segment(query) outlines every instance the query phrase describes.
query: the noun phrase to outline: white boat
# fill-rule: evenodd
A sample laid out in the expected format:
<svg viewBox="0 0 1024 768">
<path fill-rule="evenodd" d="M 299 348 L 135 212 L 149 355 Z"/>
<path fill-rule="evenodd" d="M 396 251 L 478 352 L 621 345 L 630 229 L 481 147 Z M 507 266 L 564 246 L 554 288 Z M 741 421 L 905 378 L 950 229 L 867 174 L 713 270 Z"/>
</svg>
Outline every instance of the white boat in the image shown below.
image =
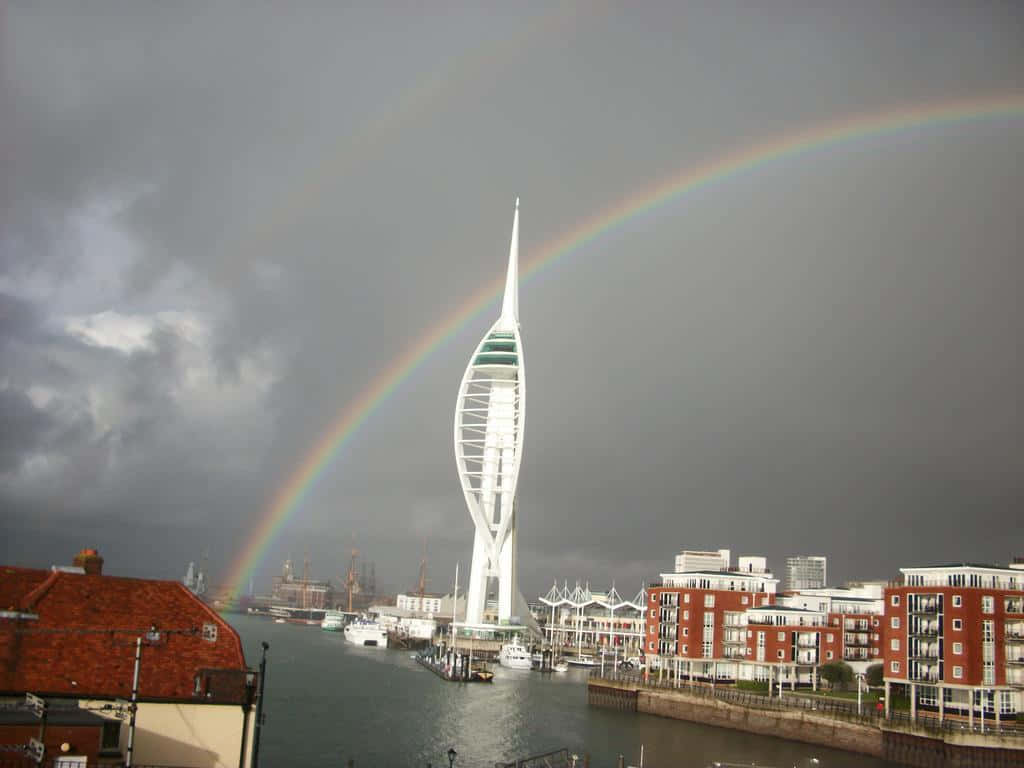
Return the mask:
<svg viewBox="0 0 1024 768">
<path fill-rule="evenodd" d="M 347 641 L 359 646 L 388 647 L 388 637 L 387 630 L 377 622 L 366 619 L 357 619 L 344 627 L 344 635 Z"/>
<path fill-rule="evenodd" d="M 333 611 L 328 611 L 319 626 L 325 631 L 334 631 L 332 632 L 342 631 L 345 624 L 344 616 L 341 612 Z"/>
<path fill-rule="evenodd" d="M 595 667 L 597 664 L 591 656 L 585 654 L 581 654 L 576 657 L 570 657 L 566 660 L 569 665 L 583 667 Z"/>
<path fill-rule="evenodd" d="M 282 624 L 286 623 L 286 619 L 282 618 L 278 618 L 274 619 L 274 623 Z"/>
<path fill-rule="evenodd" d="M 554 672 L 564 673 L 568 671 L 569 665 L 567 661 L 563 659 L 561 659 L 554 664 L 552 668 Z"/>
<path fill-rule="evenodd" d="M 501 666 L 513 669 L 519 669 L 530 670 L 532 667 L 532 660 L 531 655 L 527 649 L 522 645 L 517 637 L 510 642 L 502 645 L 499 654 L 499 663 Z"/>
</svg>

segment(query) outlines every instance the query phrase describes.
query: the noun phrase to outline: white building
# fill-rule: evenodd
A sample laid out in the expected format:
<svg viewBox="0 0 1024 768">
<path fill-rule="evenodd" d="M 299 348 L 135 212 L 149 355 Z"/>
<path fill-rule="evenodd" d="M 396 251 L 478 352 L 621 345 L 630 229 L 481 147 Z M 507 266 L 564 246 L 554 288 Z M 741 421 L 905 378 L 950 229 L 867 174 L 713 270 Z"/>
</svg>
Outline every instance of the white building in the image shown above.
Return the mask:
<svg viewBox="0 0 1024 768">
<path fill-rule="evenodd" d="M 730 549 L 720 549 L 716 551 L 683 550 L 675 557 L 675 569 L 677 573 L 697 571 L 709 571 L 726 570 L 730 569 L 731 555 Z"/>
<path fill-rule="evenodd" d="M 553 648 L 574 649 L 578 652 L 589 652 L 600 649 L 628 656 L 640 652 L 643 644 L 645 622 L 646 590 L 642 589 L 632 601 L 624 600 L 613 585 L 607 592 L 592 592 L 588 585 L 582 588 L 578 581 L 573 590 L 569 589 L 566 582 L 560 590 L 555 583 L 546 595 L 538 599 L 549 611 L 543 630 L 545 639 Z"/>
<path fill-rule="evenodd" d="M 416 613 L 422 613 L 432 615 L 440 614 L 442 610 L 442 603 L 444 596 L 437 594 L 424 594 L 422 597 L 418 594 L 398 594 L 396 601 L 396 607 Z"/>
<path fill-rule="evenodd" d="M 827 585 L 827 558 L 823 556 L 791 556 L 786 559 L 786 576 L 787 590 L 821 589 Z"/>
</svg>

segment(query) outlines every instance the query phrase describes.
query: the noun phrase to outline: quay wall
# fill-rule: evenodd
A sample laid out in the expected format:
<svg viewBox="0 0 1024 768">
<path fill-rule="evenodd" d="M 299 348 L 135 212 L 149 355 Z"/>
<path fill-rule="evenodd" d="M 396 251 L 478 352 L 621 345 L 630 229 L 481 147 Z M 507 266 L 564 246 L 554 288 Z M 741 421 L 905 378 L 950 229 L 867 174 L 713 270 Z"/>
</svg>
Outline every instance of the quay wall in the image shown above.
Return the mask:
<svg viewBox="0 0 1024 768">
<path fill-rule="evenodd" d="M 1024 768 L 1024 743 L 1018 738 L 952 732 L 939 734 L 909 725 L 872 724 L 848 721 L 801 709 L 758 708 L 689 693 L 682 689 L 647 688 L 633 683 L 592 678 L 588 683 L 588 704 L 605 708 L 644 713 L 834 748 L 885 759 L 917 768 L 974 768 Z"/>
</svg>

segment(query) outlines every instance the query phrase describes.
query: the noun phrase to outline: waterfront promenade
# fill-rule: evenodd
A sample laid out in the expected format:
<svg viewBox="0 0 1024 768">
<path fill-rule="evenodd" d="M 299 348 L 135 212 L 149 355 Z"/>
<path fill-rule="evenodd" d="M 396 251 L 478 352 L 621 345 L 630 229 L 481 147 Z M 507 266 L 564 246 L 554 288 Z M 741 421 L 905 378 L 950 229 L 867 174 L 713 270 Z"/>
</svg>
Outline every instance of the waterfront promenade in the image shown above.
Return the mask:
<svg viewBox="0 0 1024 768">
<path fill-rule="evenodd" d="M 795 693 L 774 697 L 724 686 L 630 673 L 595 671 L 588 680 L 588 703 L 593 706 L 654 715 L 835 748 L 924 768 L 977 765 L 1005 768 L 1024 767 L 1024 730 L 1014 724 L 982 732 L 981 726 L 957 719 L 920 717 L 913 721 L 904 713 L 893 713 L 888 719 L 865 707 L 858 715 L 856 702 Z"/>
</svg>

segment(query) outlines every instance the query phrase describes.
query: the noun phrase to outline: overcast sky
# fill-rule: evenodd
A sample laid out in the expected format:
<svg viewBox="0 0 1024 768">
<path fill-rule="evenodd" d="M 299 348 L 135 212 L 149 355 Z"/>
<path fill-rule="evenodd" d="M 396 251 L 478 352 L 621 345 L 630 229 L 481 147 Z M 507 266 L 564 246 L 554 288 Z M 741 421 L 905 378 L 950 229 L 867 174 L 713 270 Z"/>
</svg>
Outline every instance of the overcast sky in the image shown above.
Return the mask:
<svg viewBox="0 0 1024 768">
<path fill-rule="evenodd" d="M 112 573 L 177 578 L 207 550 L 215 583 L 285 480 L 342 408 L 413 342 L 505 270 L 514 198 L 521 196 L 521 259 L 608 206 L 724 153 L 846 116 L 1024 89 L 1024 5 L 998 2 L 656 3 L 623 5 L 499 3 L 481 7 L 320 4 L 23 3 L 0 14 L 0 562 L 45 567 L 98 545 Z M 667 569 L 680 548 L 731 548 L 735 554 L 764 554 L 779 572 L 786 554 L 827 554 L 832 581 L 893 576 L 899 567 L 962 559 L 1001 562 L 1023 553 L 1024 449 L 1024 119 L 1003 117 L 858 140 L 745 173 L 639 216 L 520 286 L 520 311 L 529 384 L 525 451 L 519 485 L 521 583 L 527 597 L 567 578 L 632 592 Z M 451 442 L 455 396 L 469 353 L 499 311 L 495 303 L 431 356 L 361 428 L 270 546 L 257 589 L 291 556 L 309 551 L 317 576 L 338 578 L 353 540 L 391 589 L 412 587 L 426 539 L 432 589 L 448 588 L 456 560 L 470 561 L 472 529 L 457 479 Z"/>
</svg>

